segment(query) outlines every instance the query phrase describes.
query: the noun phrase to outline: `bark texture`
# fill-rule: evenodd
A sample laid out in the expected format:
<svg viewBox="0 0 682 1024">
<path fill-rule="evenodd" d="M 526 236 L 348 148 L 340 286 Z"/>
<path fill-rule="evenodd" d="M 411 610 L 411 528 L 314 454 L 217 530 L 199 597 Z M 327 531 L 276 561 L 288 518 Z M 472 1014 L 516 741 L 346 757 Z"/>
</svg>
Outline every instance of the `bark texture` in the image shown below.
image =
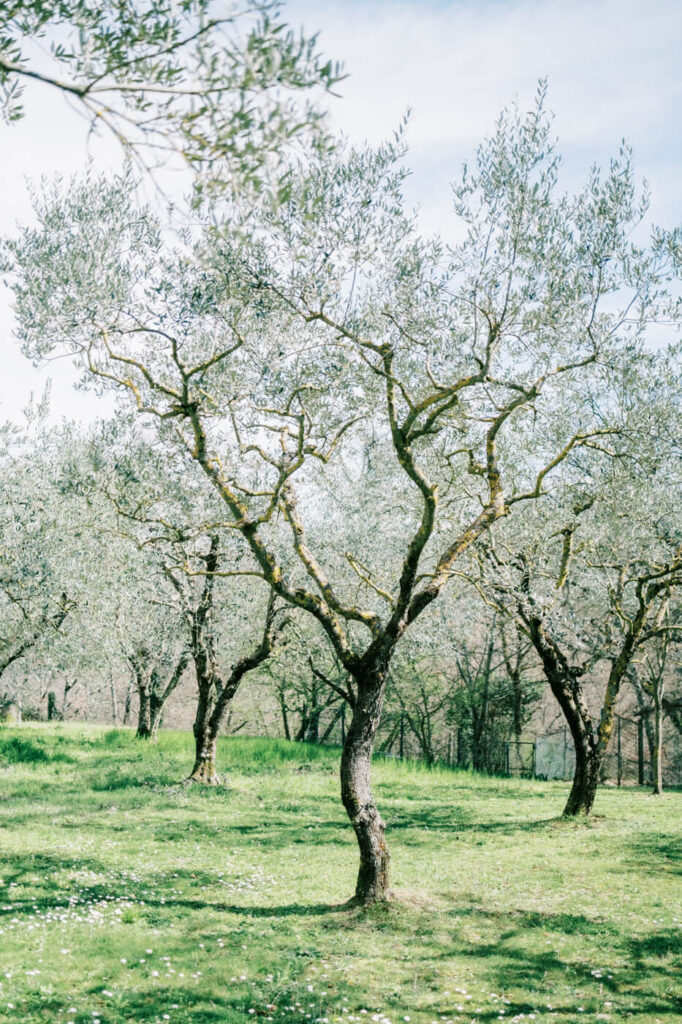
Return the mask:
<svg viewBox="0 0 682 1024">
<path fill-rule="evenodd" d="M 389 899 L 389 872 L 390 856 L 385 837 L 385 825 L 374 802 L 370 784 L 371 757 L 382 708 L 386 682 L 386 669 L 375 668 L 356 677 L 357 693 L 351 721 L 344 745 L 341 763 L 341 793 L 344 806 L 356 835 L 360 854 L 360 862 L 354 900 L 358 905 L 367 905 Z"/>
<path fill-rule="evenodd" d="M 210 721 L 206 723 L 200 723 L 196 721 L 193 728 L 195 740 L 195 762 L 190 777 L 191 781 L 205 785 L 214 786 L 218 785 L 220 781 L 216 767 L 217 741 L 217 733 L 211 727 Z"/>
</svg>

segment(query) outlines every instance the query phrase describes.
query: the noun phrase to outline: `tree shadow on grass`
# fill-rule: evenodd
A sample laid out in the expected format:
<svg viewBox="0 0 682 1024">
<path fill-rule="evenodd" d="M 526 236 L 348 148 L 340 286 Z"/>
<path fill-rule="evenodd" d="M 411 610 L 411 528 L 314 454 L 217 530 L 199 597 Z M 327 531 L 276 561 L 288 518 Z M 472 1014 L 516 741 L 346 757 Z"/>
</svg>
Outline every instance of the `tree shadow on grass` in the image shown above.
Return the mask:
<svg viewBox="0 0 682 1024">
<path fill-rule="evenodd" d="M 631 855 L 631 861 L 637 864 L 640 870 L 644 864 L 652 874 L 661 871 L 671 872 L 682 875 L 682 838 L 678 836 L 665 836 L 657 835 L 640 837 L 629 842 L 629 851 Z"/>
<path fill-rule="evenodd" d="M 489 833 L 497 833 L 513 835 L 517 833 L 534 833 L 559 828 L 563 824 L 569 824 L 562 816 L 526 821 L 508 820 L 489 822 L 474 820 L 458 809 L 448 811 L 436 812 L 392 813 L 388 811 L 383 815 L 387 819 L 388 831 L 427 829 L 429 831 L 443 831 L 447 833 L 468 833 L 472 832 Z"/>
<path fill-rule="evenodd" d="M 544 1007 L 550 1001 L 555 1012 L 579 1015 L 578 1002 L 587 1012 L 589 1000 L 593 1002 L 592 1010 L 601 1009 L 605 998 L 627 1005 L 628 1014 L 674 1015 L 682 1010 L 682 998 L 672 991 L 670 956 L 680 952 L 679 935 L 671 929 L 646 936 L 630 937 L 613 923 L 579 914 L 517 911 L 507 912 L 468 907 L 451 909 L 450 915 L 458 920 L 466 919 L 482 933 L 477 941 L 469 927 L 466 939 L 454 932 L 451 942 L 435 959 L 468 958 L 487 961 L 484 972 L 496 992 L 522 990 L 527 998 L 521 1001 L 512 999 L 505 1007 L 507 1017 Z M 525 948 L 522 943 L 532 944 L 532 933 L 540 928 L 549 942 L 560 942 L 564 936 L 584 936 L 586 949 L 596 950 L 593 962 L 563 956 L 557 949 Z M 561 1007 L 567 987 L 576 991 L 575 1004 Z M 442 1007 L 437 1013 L 453 1015 L 453 1007 Z M 611 959 L 622 966 L 609 969 L 603 965 Z M 493 1019 L 496 1014 L 479 1014 L 479 1020 Z"/>
<path fill-rule="evenodd" d="M 97 859 L 65 856 L 61 853 L 50 854 L 32 853 L 21 857 L 6 855 L 0 855 L 0 867 L 2 871 L 3 884 L 8 886 L 12 883 L 20 884 L 34 875 L 39 875 L 41 887 L 49 886 L 52 890 L 63 887 L 56 881 L 50 881 L 50 876 L 65 871 L 88 871 L 101 873 L 107 870 L 104 864 Z M 31 905 L 37 901 L 31 900 Z"/>
</svg>

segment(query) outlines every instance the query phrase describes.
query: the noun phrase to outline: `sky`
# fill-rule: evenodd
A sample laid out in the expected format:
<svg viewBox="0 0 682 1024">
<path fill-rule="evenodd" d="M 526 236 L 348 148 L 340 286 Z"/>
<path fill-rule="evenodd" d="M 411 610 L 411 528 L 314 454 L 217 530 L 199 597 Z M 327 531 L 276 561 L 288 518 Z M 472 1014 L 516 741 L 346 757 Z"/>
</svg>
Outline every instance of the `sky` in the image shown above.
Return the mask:
<svg viewBox="0 0 682 1024">
<path fill-rule="evenodd" d="M 606 164 L 624 137 L 633 148 L 637 173 L 648 180 L 652 193 L 652 219 L 669 226 L 682 223 L 680 168 L 682 158 L 682 66 L 678 57 L 682 35 L 682 4 L 677 0 L 344 0 L 290 0 L 283 5 L 284 20 L 310 34 L 319 31 L 319 45 L 328 56 L 343 61 L 347 75 L 331 105 L 332 122 L 353 140 L 376 142 L 390 136 L 407 110 L 411 108 L 408 199 L 419 208 L 423 230 L 448 234 L 456 228 L 450 210 L 450 185 L 505 106 L 516 99 L 523 109 L 531 106 L 539 77 L 549 78 L 549 103 L 564 160 L 562 184 L 567 188 L 579 187 L 592 162 Z M 88 143 L 86 124 L 58 93 L 36 83 L 26 90 L 26 119 L 11 127 L 0 126 L 0 234 L 10 233 L 32 216 L 26 181 L 79 172 L 90 155 L 99 167 L 116 166 L 121 156 L 112 140 Z M 13 334 L 9 292 L 0 286 L 0 420 L 19 417 L 32 392 L 39 394 L 51 378 L 53 413 L 88 420 L 105 410 L 100 399 L 73 389 L 74 372 L 66 359 L 35 369 L 21 354 Z"/>
</svg>

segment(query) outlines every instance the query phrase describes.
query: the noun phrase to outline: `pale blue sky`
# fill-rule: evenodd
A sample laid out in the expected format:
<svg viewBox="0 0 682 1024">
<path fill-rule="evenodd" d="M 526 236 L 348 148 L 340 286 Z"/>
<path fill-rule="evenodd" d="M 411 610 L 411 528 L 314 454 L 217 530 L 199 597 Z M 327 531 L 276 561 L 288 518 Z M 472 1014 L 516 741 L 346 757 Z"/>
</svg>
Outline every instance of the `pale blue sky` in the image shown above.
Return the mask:
<svg viewBox="0 0 682 1024">
<path fill-rule="evenodd" d="M 320 33 L 320 44 L 328 55 L 343 60 L 350 76 L 339 88 L 343 98 L 332 103 L 334 122 L 354 139 L 377 141 L 390 133 L 408 106 L 412 107 L 409 199 L 421 206 L 424 229 L 450 232 L 449 183 L 493 122 L 501 107 L 516 97 L 523 106 L 531 102 L 539 76 L 549 76 L 549 101 L 565 159 L 564 184 L 576 185 L 594 160 L 605 164 L 624 136 L 634 147 L 637 172 L 649 179 L 653 195 L 653 217 L 668 224 L 681 223 L 680 170 L 682 159 L 682 74 L 679 55 L 682 42 L 682 3 L 678 0 L 368 0 L 291 0 L 283 6 L 287 21 Z M 28 118 L 13 129 L 0 126 L 0 195 L 0 232 L 30 215 L 24 179 L 78 170 L 86 160 L 84 124 L 59 98 L 36 86 L 27 95 Z M 11 323 L 6 294 L 0 294 L 0 344 L 4 358 L 0 386 L 0 418 L 18 415 L 31 390 L 40 390 L 47 372 L 54 378 L 54 411 L 88 417 L 99 407 L 95 399 L 71 391 L 72 373 L 65 363 L 36 372 L 21 356 L 11 338 Z M 97 162 L 105 164 L 119 159 L 114 145 L 95 147 Z"/>
</svg>

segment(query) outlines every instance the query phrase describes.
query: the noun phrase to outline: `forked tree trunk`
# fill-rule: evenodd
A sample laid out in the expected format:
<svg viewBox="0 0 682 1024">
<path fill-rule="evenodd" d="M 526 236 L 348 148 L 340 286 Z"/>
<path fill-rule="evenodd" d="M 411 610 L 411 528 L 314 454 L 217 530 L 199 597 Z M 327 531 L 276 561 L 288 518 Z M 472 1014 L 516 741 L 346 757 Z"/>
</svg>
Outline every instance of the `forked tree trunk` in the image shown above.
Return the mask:
<svg viewBox="0 0 682 1024">
<path fill-rule="evenodd" d="M 204 617 L 195 621 L 194 658 L 199 696 L 193 729 L 195 738 L 195 762 L 189 781 L 216 786 L 220 781 L 216 771 L 217 739 L 230 707 L 230 703 L 241 683 L 243 677 L 263 663 L 269 656 L 278 635 L 284 623 L 276 624 L 275 596 L 273 592 L 268 603 L 263 636 L 258 646 L 238 660 L 232 667 L 229 677 L 223 681 L 218 673 L 213 652 L 213 637 L 207 645 L 201 635 L 210 604 L 204 606 Z M 211 594 L 209 583 L 216 568 L 216 560 L 207 562 L 207 594 Z M 217 557 L 217 540 L 211 547 L 212 555 Z"/>
<path fill-rule="evenodd" d="M 386 670 L 374 669 L 356 678 L 357 696 L 341 759 L 341 793 L 344 806 L 353 827 L 359 847 L 360 859 L 354 902 L 364 906 L 389 899 L 389 867 L 390 857 L 385 838 L 385 825 L 375 805 L 370 788 L 370 772 L 372 752 L 380 718 L 387 677 Z"/>
</svg>

